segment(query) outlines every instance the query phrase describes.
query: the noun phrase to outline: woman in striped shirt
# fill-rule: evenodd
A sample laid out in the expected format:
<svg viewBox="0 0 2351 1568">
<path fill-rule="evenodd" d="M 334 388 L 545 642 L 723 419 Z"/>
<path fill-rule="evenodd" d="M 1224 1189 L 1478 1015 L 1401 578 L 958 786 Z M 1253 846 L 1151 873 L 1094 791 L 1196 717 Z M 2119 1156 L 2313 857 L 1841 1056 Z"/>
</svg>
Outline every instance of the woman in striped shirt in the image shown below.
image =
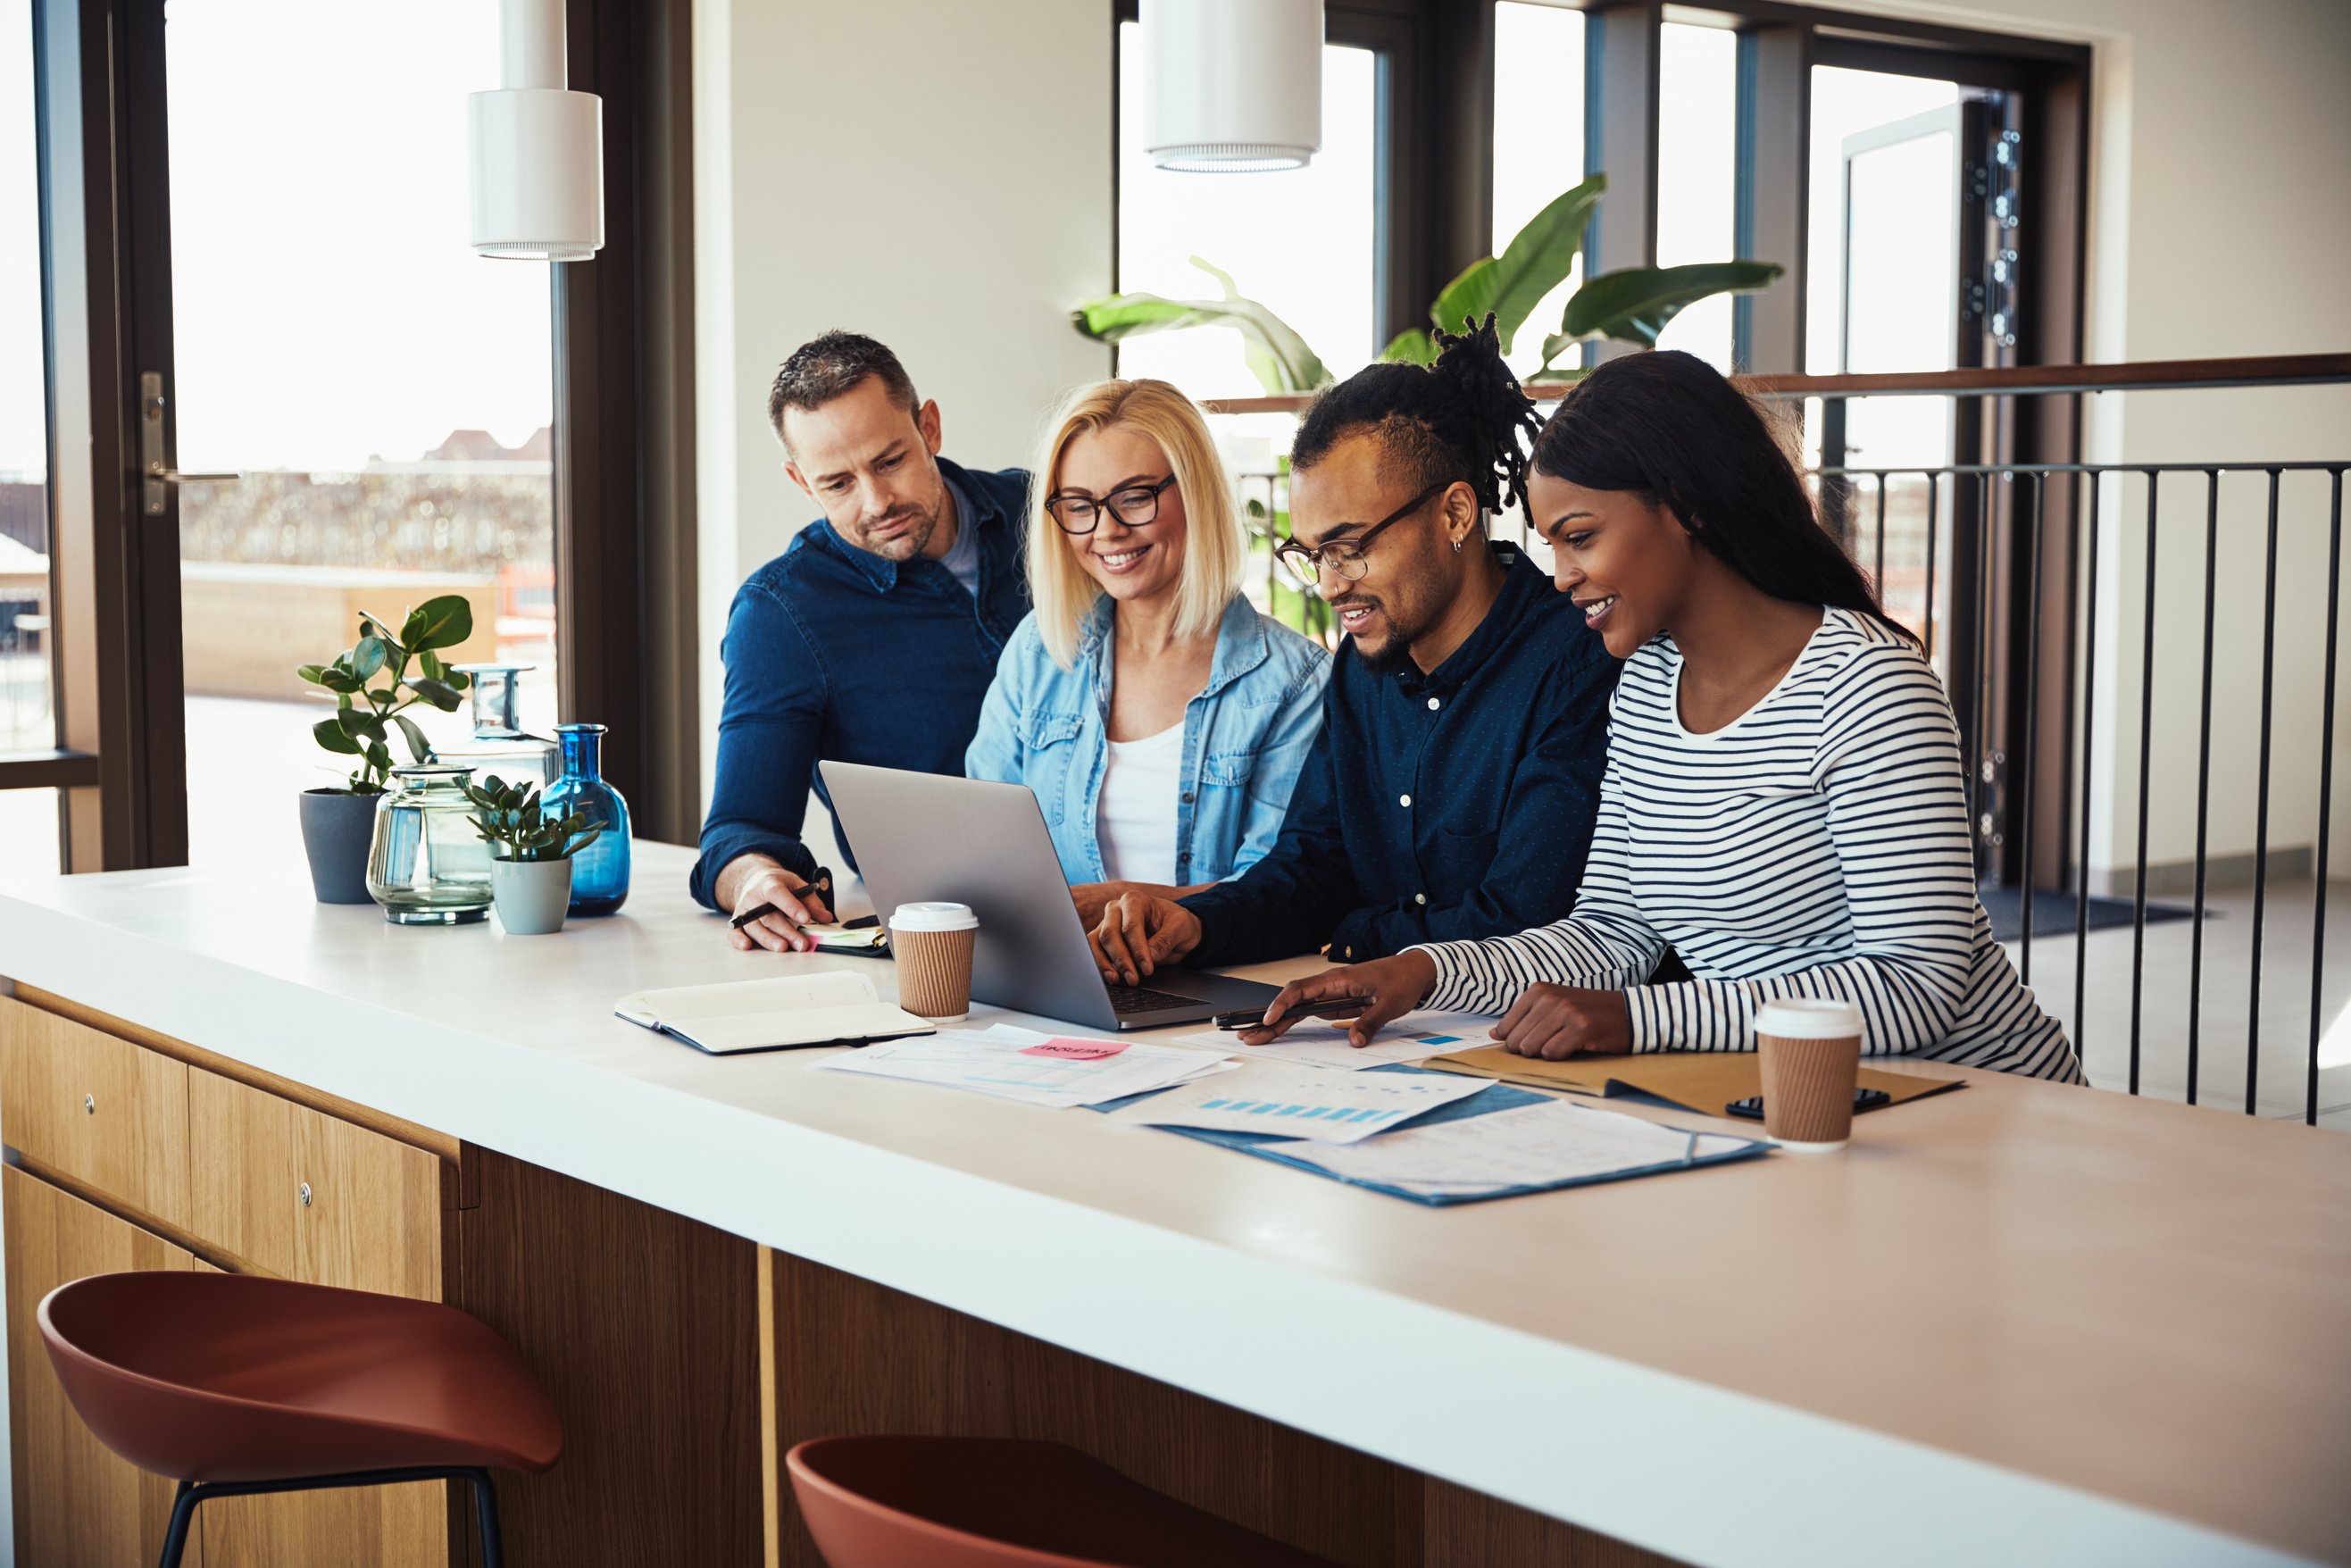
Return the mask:
<svg viewBox="0 0 2351 1568">
<path fill-rule="evenodd" d="M 1554 549 L 1554 579 L 1625 666 L 1612 703 L 1609 756 L 1588 872 L 1570 917 L 1513 936 L 1427 945 L 1372 963 L 1339 967 L 1286 988 L 1248 1042 L 1275 1039 L 1297 1002 L 1363 1001 L 1354 1043 L 1416 1006 L 1501 1014 L 1493 1035 L 1513 1052 L 1555 1060 L 1582 1052 L 1754 1049 L 1754 1019 L 1765 1001 L 1784 997 L 1843 998 L 1862 1009 L 1865 1050 L 2082 1082 L 2076 1055 L 1994 942 L 1976 889 L 1956 728 L 1948 697 L 1910 634 L 1884 617 L 1869 582 L 1818 522 L 1798 473 L 1755 407 L 1703 361 L 1674 351 L 1610 361 L 1570 393 L 1535 444 L 1528 515 Z M 1645 984 L 1670 946 L 1694 977 Z"/>
</svg>

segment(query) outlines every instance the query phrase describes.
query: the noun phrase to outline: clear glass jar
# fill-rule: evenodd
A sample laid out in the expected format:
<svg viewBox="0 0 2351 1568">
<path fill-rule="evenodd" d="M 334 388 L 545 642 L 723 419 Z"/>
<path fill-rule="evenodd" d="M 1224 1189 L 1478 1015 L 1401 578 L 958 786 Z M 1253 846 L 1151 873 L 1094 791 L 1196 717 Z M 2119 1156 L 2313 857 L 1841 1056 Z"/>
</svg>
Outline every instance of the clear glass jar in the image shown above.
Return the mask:
<svg viewBox="0 0 2351 1568">
<path fill-rule="evenodd" d="M 529 735 L 518 722 L 519 674 L 536 667 L 528 664 L 468 664 L 451 667 L 471 677 L 472 734 L 464 744 L 435 749 L 434 761 L 467 766 L 477 782 L 494 774 L 506 783 L 551 784 L 561 773 L 559 751 L 553 742 Z"/>
<path fill-rule="evenodd" d="M 393 787 L 378 803 L 367 874 L 368 892 L 384 907 L 387 921 L 405 925 L 454 925 L 483 921 L 493 900 L 490 846 L 474 830 L 473 807 L 463 789 L 472 770 L 459 764 L 430 764 L 394 768 Z"/>
</svg>

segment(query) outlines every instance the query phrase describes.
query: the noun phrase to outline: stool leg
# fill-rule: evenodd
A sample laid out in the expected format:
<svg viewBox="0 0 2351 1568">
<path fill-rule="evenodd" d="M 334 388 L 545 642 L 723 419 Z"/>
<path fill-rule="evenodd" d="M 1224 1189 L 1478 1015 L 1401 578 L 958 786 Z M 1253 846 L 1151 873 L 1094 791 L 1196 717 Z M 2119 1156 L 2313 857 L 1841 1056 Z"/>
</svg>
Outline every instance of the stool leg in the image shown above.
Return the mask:
<svg viewBox="0 0 2351 1568">
<path fill-rule="evenodd" d="M 183 1479 L 179 1483 L 158 1568 L 179 1568 L 182 1563 L 195 1507 L 202 1498 L 193 1483 Z"/>
<path fill-rule="evenodd" d="M 467 1476 L 473 1486 L 483 1568 L 504 1568 L 499 1525 L 494 1484 L 486 1469 L 475 1469 L 468 1471 Z"/>
</svg>

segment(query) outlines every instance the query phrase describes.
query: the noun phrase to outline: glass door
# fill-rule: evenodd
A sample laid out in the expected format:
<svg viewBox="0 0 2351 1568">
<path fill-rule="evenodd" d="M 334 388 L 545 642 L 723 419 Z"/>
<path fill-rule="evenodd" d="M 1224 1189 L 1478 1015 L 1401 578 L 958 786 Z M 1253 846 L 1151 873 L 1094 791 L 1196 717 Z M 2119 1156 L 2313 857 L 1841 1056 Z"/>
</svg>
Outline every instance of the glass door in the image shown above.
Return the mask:
<svg viewBox="0 0 2351 1568">
<path fill-rule="evenodd" d="M 397 7 L 319 5 L 314 0 L 171 0 L 164 29 L 168 129 L 170 312 L 174 366 L 163 366 L 180 471 L 233 477 L 181 484 L 160 500 L 177 512 L 190 863 L 255 858 L 299 864 L 295 795 L 341 781 L 359 759 L 325 751 L 310 733 L 332 702 L 295 674 L 353 645 L 362 612 L 397 625 L 410 606 L 454 593 L 471 606 L 474 633 L 448 661 L 530 664 L 520 683 L 525 726 L 544 734 L 555 720 L 551 319 L 548 266 L 479 258 L 469 250 L 465 94 L 498 83 L 496 12 L 472 0 L 413 0 Z M 468 717 L 421 704 L 408 711 L 436 746 L 465 736 Z"/>
</svg>

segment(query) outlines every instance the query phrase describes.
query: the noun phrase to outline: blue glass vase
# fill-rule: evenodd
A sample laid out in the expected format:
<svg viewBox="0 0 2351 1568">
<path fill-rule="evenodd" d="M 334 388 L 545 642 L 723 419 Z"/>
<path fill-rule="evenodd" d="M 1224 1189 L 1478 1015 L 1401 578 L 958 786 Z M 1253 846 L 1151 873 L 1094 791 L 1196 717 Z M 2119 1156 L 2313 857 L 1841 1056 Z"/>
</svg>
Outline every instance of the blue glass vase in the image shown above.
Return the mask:
<svg viewBox="0 0 2351 1568">
<path fill-rule="evenodd" d="M 607 727 L 600 724 L 564 724 L 555 727 L 563 761 L 561 776 L 544 791 L 543 810 L 551 817 L 579 813 L 603 830 L 599 838 L 573 857 L 572 891 L 568 913 L 574 916 L 601 915 L 617 911 L 627 898 L 631 872 L 631 819 L 625 800 L 601 778 L 601 751 Z"/>
</svg>

